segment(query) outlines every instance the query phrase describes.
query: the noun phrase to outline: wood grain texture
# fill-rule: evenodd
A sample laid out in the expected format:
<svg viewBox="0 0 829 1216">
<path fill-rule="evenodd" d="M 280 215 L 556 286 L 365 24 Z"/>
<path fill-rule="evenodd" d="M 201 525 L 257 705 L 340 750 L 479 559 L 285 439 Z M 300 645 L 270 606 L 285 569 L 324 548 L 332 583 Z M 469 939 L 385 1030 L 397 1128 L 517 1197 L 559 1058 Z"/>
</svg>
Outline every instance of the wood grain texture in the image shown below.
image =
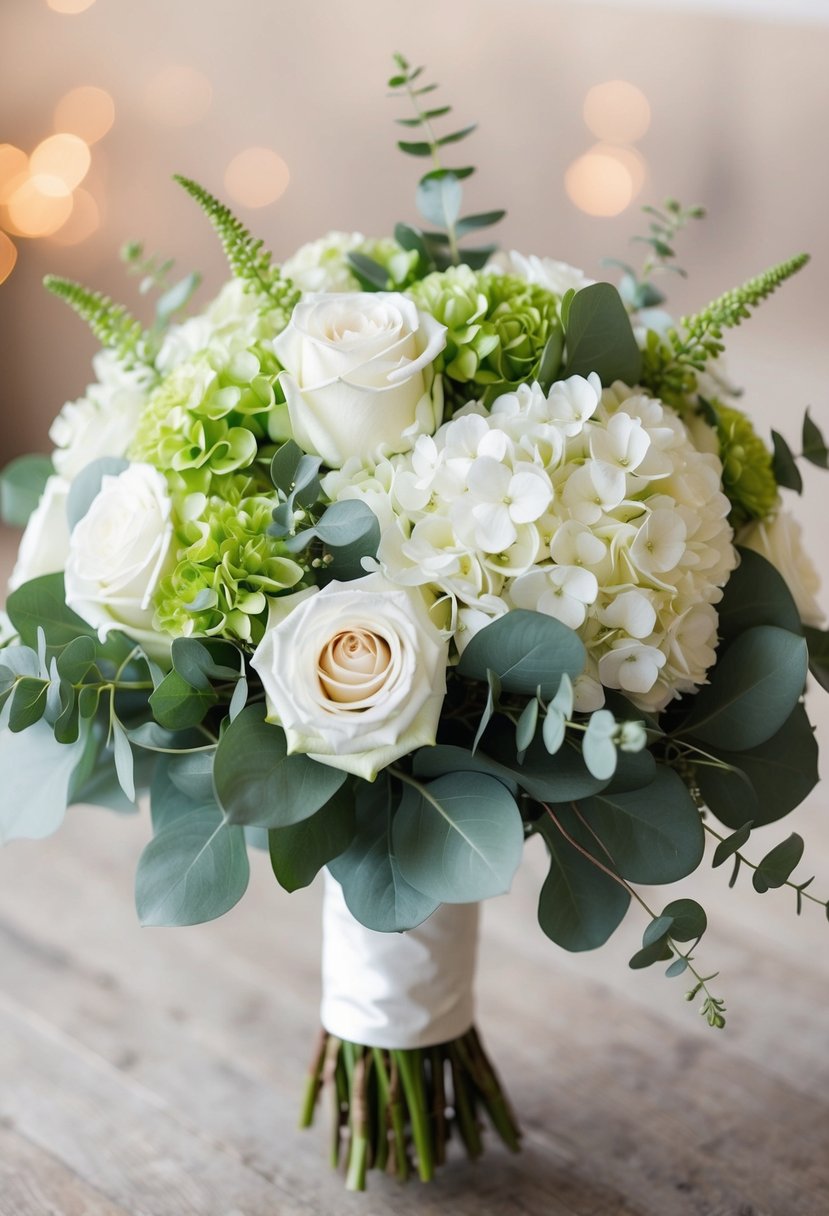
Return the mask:
<svg viewBox="0 0 829 1216">
<path fill-rule="evenodd" d="M 150 832 L 146 814 L 123 818 L 95 808 L 73 808 L 61 832 L 47 842 L 14 844 L 0 855 L 0 1216 L 400 1216 L 826 1216 L 829 1211 L 829 933 L 819 909 L 807 909 L 799 923 L 785 891 L 757 897 L 747 881 L 731 892 L 721 871 L 701 877 L 712 926 L 699 952 L 702 966 L 723 972 L 718 987 L 729 1000 L 729 1027 L 723 1034 L 709 1031 L 682 998 L 682 982 L 626 968 L 644 926 L 633 914 L 606 951 L 586 956 L 566 956 L 543 938 L 535 922 L 535 902 L 544 867 L 542 849 L 531 847 L 511 895 L 485 907 L 478 998 L 482 1030 L 523 1120 L 526 1146 L 518 1158 L 492 1145 L 484 1164 L 471 1168 L 456 1152 L 433 1186 L 400 1186 L 372 1175 L 367 1196 L 348 1196 L 323 1159 L 324 1131 L 296 1131 L 297 1103 L 318 1015 L 319 891 L 316 887 L 289 897 L 274 882 L 264 855 L 253 856 L 251 888 L 239 907 L 215 924 L 185 930 L 140 930 L 131 904 L 135 862 Z M 829 817 L 821 794 L 791 824 L 809 838 L 817 888 L 829 888 Z M 770 843 L 786 834 L 779 827 L 766 832 Z"/>
</svg>

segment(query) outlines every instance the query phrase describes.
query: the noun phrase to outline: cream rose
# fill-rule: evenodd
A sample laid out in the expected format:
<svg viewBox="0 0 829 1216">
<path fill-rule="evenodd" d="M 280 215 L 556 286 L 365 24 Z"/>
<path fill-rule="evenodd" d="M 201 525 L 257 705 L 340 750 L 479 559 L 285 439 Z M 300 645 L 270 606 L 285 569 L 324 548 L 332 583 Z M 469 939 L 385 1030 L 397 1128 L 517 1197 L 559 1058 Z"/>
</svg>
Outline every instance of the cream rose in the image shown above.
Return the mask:
<svg viewBox="0 0 829 1216">
<path fill-rule="evenodd" d="M 737 539 L 738 543 L 758 553 L 774 565 L 783 577 L 794 599 L 802 621 L 806 625 L 821 627 L 825 620 L 825 614 L 816 598 L 821 586 L 819 575 L 802 544 L 802 534 L 800 525 L 792 515 L 781 510 L 776 516 L 769 520 L 752 524 L 743 529 Z"/>
<path fill-rule="evenodd" d="M 97 630 L 102 640 L 110 630 L 119 630 L 138 641 L 153 658 L 169 655 L 170 640 L 153 630 L 153 594 L 174 560 L 171 504 L 164 476 L 149 464 L 135 463 L 116 476 L 104 475 L 99 492 L 71 534 L 66 572 L 66 604 Z"/>
<path fill-rule="evenodd" d="M 10 591 L 30 580 L 44 575 L 64 571 L 67 559 L 70 539 L 66 513 L 66 507 L 70 483 L 60 476 L 52 475 L 47 481 L 37 506 L 30 517 L 22 537 L 15 566 L 8 584 Z"/>
<path fill-rule="evenodd" d="M 65 404 L 52 425 L 49 434 L 56 447 L 52 458 L 57 472 L 70 481 L 91 461 L 106 456 L 123 457 L 133 439 L 140 416 L 146 404 L 148 389 L 152 381 L 152 372 L 144 367 L 126 371 L 113 353 L 105 349 L 94 357 L 93 364 L 99 382 L 89 386 L 84 397 Z"/>
<path fill-rule="evenodd" d="M 348 582 L 332 582 L 321 591 L 315 589 L 275 600 L 271 622 L 251 661 L 265 688 L 269 718 L 284 728 L 290 752 L 307 752 L 313 759 L 371 780 L 387 765 L 415 748 L 434 743 L 444 696 L 448 643 L 432 623 L 420 592 L 391 585 L 380 573 Z"/>
<path fill-rule="evenodd" d="M 410 450 L 418 434 L 435 432 L 442 414 L 441 384 L 432 366 L 445 345 L 446 328 L 400 293 L 371 293 L 328 293 L 308 296 L 296 306 L 288 327 L 274 340 L 274 349 L 285 370 L 278 377 L 285 393 L 294 439 L 307 451 L 318 454 L 332 468 L 340 467 L 349 457 L 368 458 Z"/>
</svg>

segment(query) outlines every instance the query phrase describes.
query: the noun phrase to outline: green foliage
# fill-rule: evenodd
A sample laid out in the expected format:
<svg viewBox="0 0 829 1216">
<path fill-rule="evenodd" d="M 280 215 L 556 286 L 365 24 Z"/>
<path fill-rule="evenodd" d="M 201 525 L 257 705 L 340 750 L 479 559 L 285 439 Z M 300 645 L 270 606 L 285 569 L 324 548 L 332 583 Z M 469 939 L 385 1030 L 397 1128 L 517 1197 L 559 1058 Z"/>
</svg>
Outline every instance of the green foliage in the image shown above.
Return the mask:
<svg viewBox="0 0 829 1216">
<path fill-rule="evenodd" d="M 139 860 L 136 876 L 135 896 L 138 915 L 142 924 L 172 926 L 199 924 L 221 916 L 236 904 L 245 892 L 250 876 L 243 829 L 230 824 L 216 807 L 200 807 L 166 823 L 145 848 Z"/>
<path fill-rule="evenodd" d="M 539 894 L 538 919 L 542 931 L 559 946 L 573 952 L 596 949 L 605 943 L 624 918 L 630 903 L 630 892 L 610 874 L 573 845 L 557 828 L 551 819 L 545 816 L 538 823 L 538 831 L 543 837 L 550 853 L 550 870 Z"/>
<path fill-rule="evenodd" d="M 804 840 L 796 833 L 792 833 L 787 839 L 774 847 L 764 856 L 754 872 L 752 882 L 755 890 L 759 893 L 765 893 L 768 889 L 779 888 L 788 882 L 793 871 L 801 861 L 804 851 Z"/>
<path fill-rule="evenodd" d="M 405 248 L 417 250 L 421 260 L 421 273 L 463 263 L 479 267 L 493 251 L 491 247 L 468 250 L 459 248 L 459 241 L 466 235 L 497 224 L 507 214 L 501 209 L 461 216 L 463 192 L 460 182 L 474 172 L 473 167 L 448 168 L 442 161 L 442 149 L 461 142 L 476 130 L 474 124 L 438 135 L 433 124 L 451 113 L 452 106 L 422 104 L 420 98 L 434 91 L 438 86 L 419 84 L 423 68 L 412 68 L 401 54 L 394 57 L 397 71 L 388 82 L 394 96 L 406 96 L 414 111 L 413 117 L 397 119 L 398 124 L 418 132 L 419 139 L 398 140 L 398 148 L 408 155 L 418 158 L 431 158 L 432 167 L 420 178 L 416 195 L 417 206 L 425 220 L 438 230 L 433 232 L 422 232 L 407 228 L 408 243 L 401 241 Z M 349 259 L 356 270 L 360 269 L 353 254 Z"/>
<path fill-rule="evenodd" d="M 292 825 L 306 819 L 324 806 L 344 782 L 346 774 L 338 769 L 317 762 L 302 754 L 288 755 L 285 735 L 281 728 L 265 721 L 263 706 L 252 705 L 245 708 L 222 734 L 216 753 L 214 771 L 215 792 L 219 803 L 231 823 L 273 828 Z"/>
<path fill-rule="evenodd" d="M 277 880 L 284 889 L 291 892 L 309 885 L 321 868 L 343 853 L 352 842 L 356 830 L 355 799 L 353 787 L 347 782 L 315 813 L 299 823 L 269 830 L 268 835 L 271 864 Z"/>
<path fill-rule="evenodd" d="M 772 625 L 796 634 L 801 631 L 799 612 L 788 586 L 780 573 L 766 558 L 750 549 L 738 546 L 739 564 L 731 574 L 718 608 L 718 632 L 727 642 L 750 628 L 760 625 Z"/>
<path fill-rule="evenodd" d="M 664 303 L 666 297 L 654 284 L 653 279 L 656 274 L 673 273 L 686 278 L 686 272 L 675 263 L 676 255 L 673 247 L 676 239 L 690 221 L 704 218 L 705 210 L 699 206 L 683 207 L 676 199 L 668 198 L 661 208 L 649 205 L 642 207 L 643 212 L 649 217 L 648 235 L 632 237 L 634 242 L 647 246 L 648 251 L 644 264 L 638 272 L 627 262 L 613 258 L 604 259 L 605 263 L 620 267 L 624 273 L 620 286 L 622 297 L 633 310 L 652 308 Z"/>
<path fill-rule="evenodd" d="M 127 267 L 130 274 L 142 276 L 138 289 L 142 295 L 154 290 L 161 292 L 156 304 L 153 336 L 157 338 L 166 328 L 177 314 L 185 308 L 201 283 L 201 275 L 196 272 L 191 272 L 175 283 L 170 283 L 170 274 L 175 264 L 173 259 L 145 254 L 143 243 L 131 240 L 121 249 L 121 259 Z"/>
<path fill-rule="evenodd" d="M 643 383 L 656 395 L 670 401 L 696 388 L 696 373 L 704 370 L 709 361 L 718 357 L 724 351 L 723 332 L 737 326 L 750 315 L 750 310 L 756 307 L 784 282 L 808 263 L 808 255 L 800 254 L 777 265 L 716 299 L 700 312 L 682 319 L 678 328 L 670 330 L 664 343 L 653 334 L 646 353 Z"/>
<path fill-rule="evenodd" d="M 126 368 L 130 368 L 140 363 L 152 366 L 151 344 L 139 321 L 132 317 L 125 307 L 117 304 L 109 297 L 99 292 L 94 291 L 68 279 L 53 275 L 46 275 L 44 285 L 48 291 L 64 301 L 86 322 L 101 345 L 113 351 Z"/>
<path fill-rule="evenodd" d="M 617 289 L 606 283 L 594 283 L 577 292 L 572 299 L 566 321 L 566 359 L 564 376 L 598 374 L 604 386 L 619 379 L 632 386 L 639 382 L 642 369 L 642 356 L 632 330 L 630 319 Z"/>
<path fill-rule="evenodd" d="M 808 647 L 810 671 L 823 688 L 829 691 L 829 631 L 823 630 L 810 626 L 805 626 L 804 631 Z"/>
<path fill-rule="evenodd" d="M 694 737 L 705 743 L 739 752 L 758 747 L 776 734 L 792 713 L 803 691 L 807 669 L 807 647 L 803 638 L 776 626 L 759 625 L 742 632 L 719 658 L 708 684 L 695 696 L 691 712 L 677 733 L 682 737 Z"/>
<path fill-rule="evenodd" d="M 708 421 L 715 428 L 719 444 L 723 489 L 732 504 L 729 520 L 736 529 L 753 519 L 764 519 L 774 512 L 778 502 L 778 483 L 775 477 L 772 455 L 756 433 L 749 417 L 740 410 L 717 401 L 701 401 L 701 406 Z"/>
<path fill-rule="evenodd" d="M 575 632 L 546 614 L 524 610 L 514 610 L 498 618 L 477 633 L 466 646 L 457 669 L 459 674 L 468 678 L 485 681 L 490 670 L 497 675 L 505 691 L 530 695 L 538 692 L 543 698 L 554 698 L 565 674 L 573 679 L 582 672 L 586 660 L 583 644 Z"/>
<path fill-rule="evenodd" d="M 391 785 L 388 774 L 382 772 L 374 783 L 358 782 L 356 798 L 356 833 L 350 846 L 328 865 L 331 874 L 342 885 L 345 901 L 352 915 L 369 928 L 384 932 L 402 932 L 423 922 L 437 909 L 439 902 L 412 886 L 402 874 L 396 855 L 392 833 L 393 822 Z"/>
<path fill-rule="evenodd" d="M 263 241 L 255 238 L 225 205 L 198 183 L 181 175 L 176 175 L 175 179 L 200 206 L 217 232 L 234 275 L 268 298 L 272 306 L 284 311 L 286 323 L 300 295 L 290 282 L 282 278 L 279 267 L 273 264 L 272 256 L 263 246 Z"/>
<path fill-rule="evenodd" d="M 818 782 L 818 745 L 804 706 L 799 703 L 778 731 L 756 747 L 732 753 L 710 743 L 705 749 L 710 760 L 702 759 L 694 765 L 695 778 L 706 805 L 718 819 L 728 827 L 736 828 L 750 819 L 757 827 L 781 819 L 801 804 Z"/>
<path fill-rule="evenodd" d="M 37 454 L 32 454 L 20 457 L 10 462 L 0 473 L 0 520 L 11 527 L 25 527 L 40 499 L 48 479 L 54 472 L 51 458 Z"/>
<path fill-rule="evenodd" d="M 811 418 L 807 409 L 805 413 L 802 428 L 802 454 L 804 458 L 817 467 L 829 470 L 829 451 L 821 431 Z"/>
<path fill-rule="evenodd" d="M 439 902 L 456 903 L 472 902 L 507 892 L 520 861 L 523 847 L 523 827 L 520 813 L 513 797 L 497 778 L 475 772 L 450 773 L 426 784 L 405 777 L 403 795 L 393 821 L 393 844 L 402 875 L 413 887 Z"/>
<path fill-rule="evenodd" d="M 82 757 L 86 741 L 86 730 L 71 744 L 62 744 L 56 740 L 51 726 L 43 719 L 35 722 L 19 734 L 13 734 L 4 721 L 0 719 L 0 840 L 0 844 L 16 839 L 41 839 L 54 833 L 62 823 L 69 798 L 70 786 L 74 772 Z"/>
<path fill-rule="evenodd" d="M 781 487 L 790 489 L 799 494 L 802 493 L 803 485 L 802 477 L 797 467 L 796 459 L 787 442 L 776 430 L 772 429 L 771 433 L 773 445 L 772 471 L 777 485 Z"/>
<path fill-rule="evenodd" d="M 95 631 L 66 606 L 63 574 L 58 573 L 40 577 L 23 584 L 9 595 L 6 606 L 7 613 L 25 646 L 37 647 L 37 632 L 39 628 L 43 630 L 47 644 L 52 647 L 63 647 L 82 635 L 97 638 Z"/>
<path fill-rule="evenodd" d="M 670 768 L 660 765 L 652 782 L 643 788 L 619 793 L 602 792 L 579 802 L 579 811 L 601 843 L 597 857 L 610 856 L 619 875 L 632 882 L 655 884 L 672 883 L 690 874 L 701 862 L 704 850 L 704 834 L 699 813 L 682 779 Z M 598 844 L 594 840 L 588 851 L 595 852 Z"/>
</svg>

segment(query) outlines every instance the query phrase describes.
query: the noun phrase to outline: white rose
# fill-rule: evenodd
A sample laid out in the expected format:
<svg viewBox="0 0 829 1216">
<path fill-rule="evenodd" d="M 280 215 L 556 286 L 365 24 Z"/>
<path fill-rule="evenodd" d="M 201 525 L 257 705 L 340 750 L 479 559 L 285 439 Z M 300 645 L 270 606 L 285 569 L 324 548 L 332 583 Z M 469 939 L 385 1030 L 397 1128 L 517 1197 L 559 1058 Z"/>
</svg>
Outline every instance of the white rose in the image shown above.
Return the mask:
<svg viewBox="0 0 829 1216">
<path fill-rule="evenodd" d="M 816 598 L 820 588 L 820 577 L 802 543 L 802 531 L 800 525 L 789 512 L 780 511 L 774 518 L 749 525 L 740 532 L 737 543 L 755 551 L 773 564 L 783 577 L 796 603 L 801 619 L 805 625 L 821 627 L 825 620 L 825 614 Z"/>
<path fill-rule="evenodd" d="M 318 454 L 330 467 L 339 467 L 351 456 L 366 458 L 411 450 L 418 433 L 433 433 L 439 424 L 442 407 L 440 381 L 434 376 L 433 363 L 445 345 L 446 328 L 402 294 L 379 292 L 311 295 L 297 305 L 287 328 L 273 341 L 276 353 L 285 370 L 279 378 L 286 396 L 294 439 L 307 451 Z"/>
<path fill-rule="evenodd" d="M 110 630 L 120 630 L 140 643 L 153 658 L 169 654 L 170 639 L 153 630 L 153 594 L 174 561 L 171 503 L 163 475 L 149 464 L 135 463 L 116 476 L 104 475 L 100 490 L 88 510 L 72 531 L 66 573 L 66 603 L 97 630 L 102 641 Z"/>
<path fill-rule="evenodd" d="M 52 475 L 47 481 L 37 506 L 30 517 L 22 537 L 15 566 L 8 584 L 10 591 L 35 578 L 64 570 L 68 555 L 70 539 L 66 513 L 66 506 L 70 485 L 63 477 Z"/>
<path fill-rule="evenodd" d="M 138 422 L 147 400 L 147 391 L 152 379 L 150 369 L 140 368 L 126 371 L 111 351 L 102 351 L 94 358 L 93 364 L 99 382 L 89 386 L 84 397 L 65 404 L 53 423 L 49 433 L 56 449 L 53 455 L 53 462 L 57 472 L 70 481 L 90 462 L 105 456 L 120 457 L 124 456 L 135 434 Z"/>
<path fill-rule="evenodd" d="M 321 591 L 314 589 L 274 601 L 271 622 L 251 661 L 265 688 L 269 718 L 284 727 L 290 752 L 302 752 L 321 762 L 373 781 L 379 770 L 416 748 L 434 743 L 444 696 L 448 643 L 431 622 L 421 593 L 390 584 L 381 574 L 373 574 L 348 582 L 332 582 Z"/>
</svg>

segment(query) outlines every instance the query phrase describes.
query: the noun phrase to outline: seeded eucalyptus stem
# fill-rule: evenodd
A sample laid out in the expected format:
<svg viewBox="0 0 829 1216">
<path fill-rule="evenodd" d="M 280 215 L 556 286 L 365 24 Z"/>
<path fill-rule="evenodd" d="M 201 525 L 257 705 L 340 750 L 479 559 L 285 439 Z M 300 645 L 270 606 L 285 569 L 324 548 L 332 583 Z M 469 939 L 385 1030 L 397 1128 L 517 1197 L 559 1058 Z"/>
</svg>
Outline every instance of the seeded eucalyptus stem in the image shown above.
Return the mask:
<svg viewBox="0 0 829 1216">
<path fill-rule="evenodd" d="M 780 885 L 788 887 L 795 891 L 798 897 L 798 906 L 797 910 L 799 915 L 802 898 L 812 902 L 823 908 L 829 918 L 829 901 L 821 899 L 806 890 L 806 886 L 810 884 L 812 879 L 800 884 L 794 882 L 790 879 L 785 879 Z M 736 864 L 746 865 L 752 870 L 756 871 L 761 868 L 757 863 L 753 862 L 739 850 L 732 853 Z M 723 836 L 708 824 L 704 822 L 703 827 L 707 833 L 722 844 L 727 838 Z"/>
<path fill-rule="evenodd" d="M 436 1167 L 445 1164 L 449 1139 L 455 1131 L 471 1160 L 481 1155 L 484 1147 L 479 1111 L 484 1111 L 506 1147 L 514 1152 L 520 1148 L 520 1132 L 510 1105 L 474 1027 L 458 1039 L 423 1049 L 390 1050 L 350 1043 L 322 1031 L 312 1058 L 300 1113 L 300 1127 L 309 1127 L 326 1090 L 332 1103 L 331 1163 L 345 1168 L 347 1190 L 365 1191 L 368 1169 L 382 1170 L 402 1182 L 412 1176 L 412 1162 L 421 1181 L 431 1181 Z"/>
</svg>

